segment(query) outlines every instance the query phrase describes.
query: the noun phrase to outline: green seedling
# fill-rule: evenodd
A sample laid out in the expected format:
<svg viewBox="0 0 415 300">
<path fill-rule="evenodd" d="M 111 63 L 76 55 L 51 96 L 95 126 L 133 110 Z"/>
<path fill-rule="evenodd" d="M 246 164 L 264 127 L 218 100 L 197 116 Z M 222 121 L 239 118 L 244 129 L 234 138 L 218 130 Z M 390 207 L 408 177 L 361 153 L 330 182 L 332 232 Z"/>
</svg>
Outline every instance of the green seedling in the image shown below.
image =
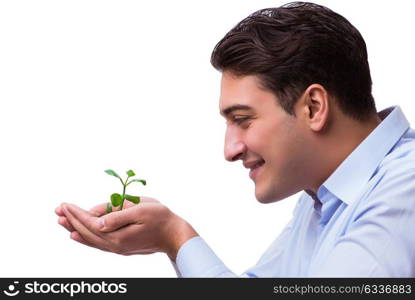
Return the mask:
<svg viewBox="0 0 415 300">
<path fill-rule="evenodd" d="M 140 197 L 126 194 L 126 187 L 133 182 L 140 182 L 144 185 L 146 185 L 146 181 L 142 179 L 133 179 L 129 181 L 127 180 L 131 177 L 133 177 L 136 175 L 133 170 L 129 170 L 126 172 L 128 177 L 124 182 L 119 175 L 114 171 L 110 169 L 106 170 L 105 169 L 105 173 L 118 178 L 121 182 L 123 186 L 123 190 L 122 195 L 117 193 L 113 193 L 110 197 L 110 201 L 107 205 L 107 211 L 108 213 L 112 212 L 112 207 L 116 207 L 120 206 L 120 210 L 124 209 L 123 208 L 124 200 L 128 200 L 136 204 L 140 203 Z"/>
</svg>

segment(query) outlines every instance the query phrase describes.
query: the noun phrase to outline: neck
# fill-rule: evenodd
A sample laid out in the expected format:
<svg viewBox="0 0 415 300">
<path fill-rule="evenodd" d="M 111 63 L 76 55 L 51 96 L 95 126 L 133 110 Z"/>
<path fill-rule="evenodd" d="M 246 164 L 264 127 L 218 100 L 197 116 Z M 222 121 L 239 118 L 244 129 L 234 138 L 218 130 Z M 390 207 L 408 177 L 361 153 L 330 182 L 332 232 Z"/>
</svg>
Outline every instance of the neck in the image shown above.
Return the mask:
<svg viewBox="0 0 415 300">
<path fill-rule="evenodd" d="M 336 115 L 336 120 L 329 130 L 324 136 L 318 137 L 317 145 L 321 145 L 319 150 L 320 156 L 315 160 L 316 164 L 314 166 L 315 173 L 313 177 L 316 179 L 306 191 L 316 194 L 318 189 L 324 182 L 339 166 L 359 145 L 380 123 L 381 121 L 376 113 L 371 119 L 364 122 L 357 121 L 343 115 L 338 117 Z"/>
</svg>

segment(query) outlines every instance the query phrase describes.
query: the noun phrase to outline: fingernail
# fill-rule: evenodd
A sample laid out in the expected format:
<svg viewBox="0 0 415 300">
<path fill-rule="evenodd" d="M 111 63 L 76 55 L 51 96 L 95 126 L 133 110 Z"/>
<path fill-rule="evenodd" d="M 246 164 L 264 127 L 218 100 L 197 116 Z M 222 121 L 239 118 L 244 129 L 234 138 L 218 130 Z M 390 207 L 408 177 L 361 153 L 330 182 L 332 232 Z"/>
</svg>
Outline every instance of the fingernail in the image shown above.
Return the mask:
<svg viewBox="0 0 415 300">
<path fill-rule="evenodd" d="M 105 226 L 105 222 L 103 217 L 98 218 L 97 220 L 99 227 L 99 228 L 103 228 Z"/>
</svg>

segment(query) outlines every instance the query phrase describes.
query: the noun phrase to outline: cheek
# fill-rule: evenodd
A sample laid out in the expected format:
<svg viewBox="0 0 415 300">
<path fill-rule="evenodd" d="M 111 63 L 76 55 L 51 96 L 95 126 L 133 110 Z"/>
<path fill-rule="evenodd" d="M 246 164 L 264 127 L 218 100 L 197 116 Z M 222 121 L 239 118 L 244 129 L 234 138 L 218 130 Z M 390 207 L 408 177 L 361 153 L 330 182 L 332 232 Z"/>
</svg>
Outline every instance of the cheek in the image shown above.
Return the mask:
<svg viewBox="0 0 415 300">
<path fill-rule="evenodd" d="M 290 178 L 295 173 L 296 178 L 301 170 L 304 159 L 304 153 L 307 153 L 307 146 L 302 141 L 301 134 L 292 127 L 288 128 L 282 125 L 281 129 L 274 129 L 273 132 L 263 137 L 260 142 L 263 150 L 263 158 L 268 162 L 273 172 L 283 177 Z"/>
<path fill-rule="evenodd" d="M 290 190 L 302 185 L 302 181 L 307 179 L 304 175 L 308 173 L 308 161 L 310 158 L 310 149 L 298 133 L 292 132 L 290 133 L 281 133 L 279 140 L 273 140 L 273 144 L 270 146 L 268 154 L 271 158 L 269 171 L 274 180 L 278 182 L 280 186 L 282 186 Z"/>
<path fill-rule="evenodd" d="M 252 133 L 246 135 L 245 137 L 246 145 L 248 149 L 248 157 L 259 158 L 265 159 L 266 161 L 269 154 L 270 145 L 269 136 L 265 134 L 261 131 L 256 131 L 258 132 L 250 132 Z"/>
<path fill-rule="evenodd" d="M 247 132 L 245 138 L 249 151 L 262 158 L 267 160 L 267 156 L 275 150 L 275 143 L 277 145 L 280 134 L 275 127 L 275 125 L 270 122 L 263 121 L 261 122 L 254 122 Z"/>
<path fill-rule="evenodd" d="M 246 134 L 245 139 L 248 150 L 258 157 L 262 158 L 274 169 L 278 172 L 279 169 L 285 169 L 289 167 L 293 167 L 294 163 L 305 151 L 301 136 L 301 132 L 295 127 L 295 123 L 291 120 L 284 119 L 284 121 L 270 120 L 255 124 Z"/>
</svg>

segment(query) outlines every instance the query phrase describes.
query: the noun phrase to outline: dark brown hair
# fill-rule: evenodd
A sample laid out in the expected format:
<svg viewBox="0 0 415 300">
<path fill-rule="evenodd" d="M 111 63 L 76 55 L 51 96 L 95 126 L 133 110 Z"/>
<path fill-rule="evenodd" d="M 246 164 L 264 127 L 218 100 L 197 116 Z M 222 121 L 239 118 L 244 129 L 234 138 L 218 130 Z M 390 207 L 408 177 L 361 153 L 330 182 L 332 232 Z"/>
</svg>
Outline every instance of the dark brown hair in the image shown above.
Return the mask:
<svg viewBox="0 0 415 300">
<path fill-rule="evenodd" d="M 372 83 L 364 39 L 356 28 L 342 16 L 323 6 L 305 2 L 292 2 L 277 8 L 269 8 L 260 10 L 250 15 L 240 22 L 223 37 L 215 47 L 211 56 L 211 64 L 220 71 L 229 71 L 237 76 L 252 75 L 257 75 L 263 88 L 269 90 L 275 94 L 284 110 L 293 115 L 293 108 L 296 101 L 310 84 L 318 83 L 325 87 L 331 96 L 335 97 L 341 110 L 347 115 L 358 120 L 364 120 L 377 111 L 371 91 Z"/>
</svg>

